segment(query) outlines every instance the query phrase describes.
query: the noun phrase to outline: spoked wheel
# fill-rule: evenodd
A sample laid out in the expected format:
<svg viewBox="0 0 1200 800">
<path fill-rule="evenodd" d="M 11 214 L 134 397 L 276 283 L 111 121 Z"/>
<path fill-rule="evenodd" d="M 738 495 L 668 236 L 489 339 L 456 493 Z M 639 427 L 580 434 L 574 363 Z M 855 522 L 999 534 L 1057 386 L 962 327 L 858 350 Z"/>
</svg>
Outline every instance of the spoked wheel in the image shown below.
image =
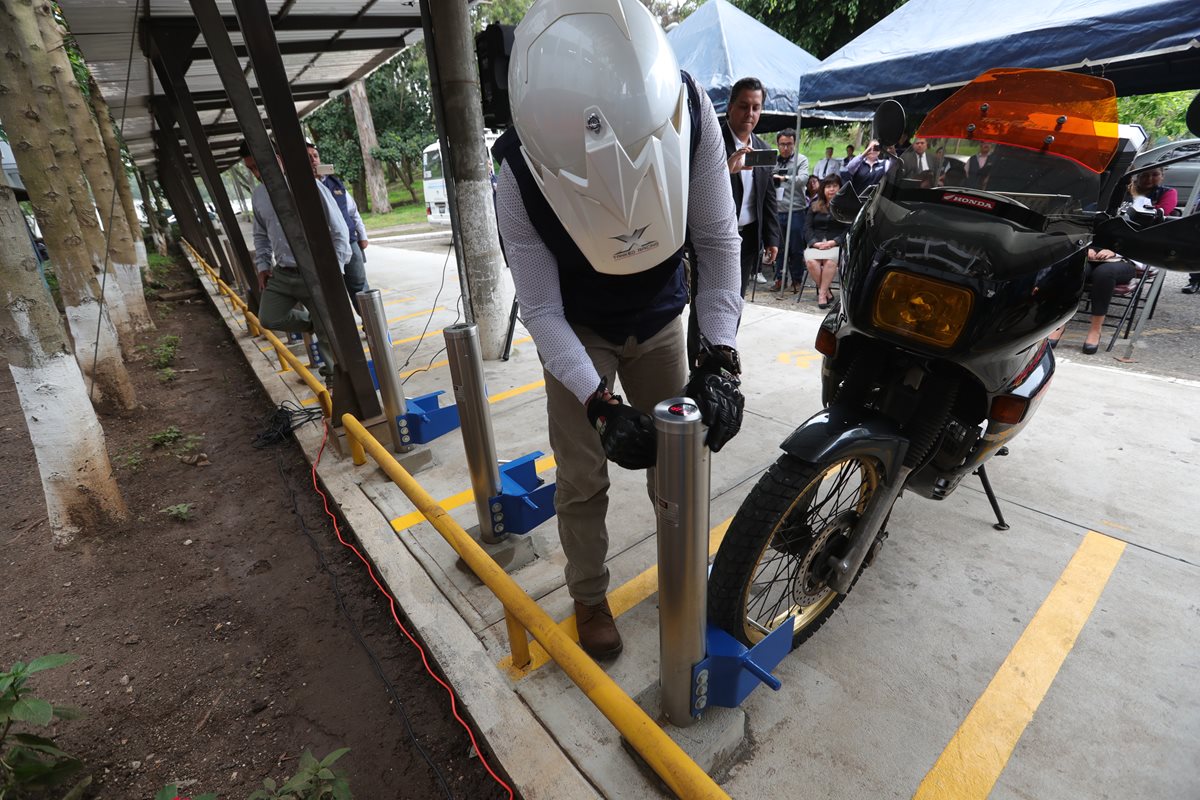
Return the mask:
<svg viewBox="0 0 1200 800">
<path fill-rule="evenodd" d="M 827 585 L 831 571 L 829 560 L 847 554 L 855 528 L 881 479 L 878 461 L 869 457 L 851 457 L 815 464 L 784 454 L 762 477 L 739 509 L 715 558 L 709 580 L 708 609 L 710 620 L 749 646 L 754 644 L 791 617 L 795 617 L 793 649 L 815 632 L 845 599 Z"/>
</svg>

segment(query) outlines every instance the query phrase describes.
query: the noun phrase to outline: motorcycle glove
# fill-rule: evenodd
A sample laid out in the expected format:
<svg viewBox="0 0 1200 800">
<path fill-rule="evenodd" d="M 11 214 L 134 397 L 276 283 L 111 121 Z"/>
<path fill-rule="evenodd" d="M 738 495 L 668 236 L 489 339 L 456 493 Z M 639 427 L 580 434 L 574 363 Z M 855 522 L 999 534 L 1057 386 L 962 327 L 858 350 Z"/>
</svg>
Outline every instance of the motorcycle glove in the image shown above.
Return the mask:
<svg viewBox="0 0 1200 800">
<path fill-rule="evenodd" d="M 740 359 L 736 350 L 726 347 L 712 347 L 702 336 L 702 348 L 684 391 L 697 405 L 703 421 L 708 427 L 706 443 L 712 452 L 717 452 L 740 431 L 744 408 L 744 398 L 740 390 Z"/>
<path fill-rule="evenodd" d="M 606 380 L 602 380 L 600 386 L 587 402 L 586 409 L 589 421 L 599 435 L 607 458 L 625 469 L 638 470 L 653 467 L 656 462 L 656 433 L 651 417 L 623 403 L 621 396 L 609 393 L 606 388 Z M 611 404 L 610 399 L 618 401 Z"/>
</svg>

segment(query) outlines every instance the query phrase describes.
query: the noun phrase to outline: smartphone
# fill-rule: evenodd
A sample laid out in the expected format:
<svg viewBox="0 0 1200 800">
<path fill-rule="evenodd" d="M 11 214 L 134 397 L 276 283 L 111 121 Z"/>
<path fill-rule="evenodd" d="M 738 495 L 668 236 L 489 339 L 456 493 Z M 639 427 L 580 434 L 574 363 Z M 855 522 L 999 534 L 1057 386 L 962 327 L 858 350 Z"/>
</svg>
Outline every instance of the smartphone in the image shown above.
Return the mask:
<svg viewBox="0 0 1200 800">
<path fill-rule="evenodd" d="M 319 164 L 317 167 L 317 174 L 321 176 L 333 175 L 335 172 L 335 167 L 330 164 Z"/>
<path fill-rule="evenodd" d="M 764 150 L 753 150 L 745 154 L 744 165 L 748 167 L 754 167 L 775 166 L 778 158 L 778 151 L 774 149 L 768 149 Z"/>
</svg>

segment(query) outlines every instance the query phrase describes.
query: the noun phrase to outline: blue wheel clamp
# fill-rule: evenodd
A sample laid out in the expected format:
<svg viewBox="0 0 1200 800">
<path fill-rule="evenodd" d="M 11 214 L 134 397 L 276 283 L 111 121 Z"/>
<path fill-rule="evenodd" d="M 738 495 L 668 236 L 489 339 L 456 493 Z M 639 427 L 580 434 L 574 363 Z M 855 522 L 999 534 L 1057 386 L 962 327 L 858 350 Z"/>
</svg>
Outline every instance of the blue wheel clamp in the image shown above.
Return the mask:
<svg viewBox="0 0 1200 800">
<path fill-rule="evenodd" d="M 554 515 L 555 483 L 546 484 L 536 473 L 536 460 L 544 454 L 539 451 L 535 451 L 500 466 L 501 493 L 488 499 L 493 516 L 494 528 L 497 533 L 504 532 L 520 534 L 527 533 Z"/>
<path fill-rule="evenodd" d="M 761 682 L 777 692 L 783 684 L 770 673 L 790 652 L 793 633 L 794 618 L 790 618 L 752 648 L 748 648 L 725 631 L 709 623 L 706 632 L 706 657 L 693 668 L 693 693 L 692 714 L 699 717 L 709 705 L 733 708 L 739 706 Z"/>
</svg>

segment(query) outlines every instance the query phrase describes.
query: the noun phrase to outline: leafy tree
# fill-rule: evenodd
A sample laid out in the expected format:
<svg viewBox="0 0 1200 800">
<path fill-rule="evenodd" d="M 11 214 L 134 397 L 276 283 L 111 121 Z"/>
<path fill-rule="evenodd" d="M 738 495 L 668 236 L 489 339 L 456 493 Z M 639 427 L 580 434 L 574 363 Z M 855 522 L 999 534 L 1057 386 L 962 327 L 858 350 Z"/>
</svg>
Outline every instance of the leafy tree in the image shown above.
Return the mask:
<svg viewBox="0 0 1200 800">
<path fill-rule="evenodd" d="M 423 48 L 415 47 L 406 50 L 367 79 L 367 92 L 378 134 L 378 146 L 371 152 L 377 159 L 397 165 L 400 177 L 413 202 L 417 202 L 414 183 L 419 174 L 423 148 L 436 139 L 436 130 L 431 109 L 432 97 L 427 59 Z"/>
<path fill-rule="evenodd" d="M 1168 93 L 1132 96 L 1118 99 L 1118 117 L 1120 122 L 1128 124 L 1140 124 L 1146 131 L 1152 143 L 1162 139 L 1177 139 L 1190 135 L 1185 122 L 1186 111 L 1196 92 L 1188 90 Z"/>
<path fill-rule="evenodd" d="M 324 162 L 333 164 L 337 174 L 344 180 L 352 184 L 356 201 L 363 195 L 362 187 L 364 182 L 363 164 L 356 123 L 347 95 L 331 100 L 305 120 Z"/>
<path fill-rule="evenodd" d="M 841 2 L 829 2 L 825 0 L 732 0 L 738 7 L 801 47 L 819 59 L 824 59 L 901 6 L 906 0 L 845 0 Z"/>
</svg>

